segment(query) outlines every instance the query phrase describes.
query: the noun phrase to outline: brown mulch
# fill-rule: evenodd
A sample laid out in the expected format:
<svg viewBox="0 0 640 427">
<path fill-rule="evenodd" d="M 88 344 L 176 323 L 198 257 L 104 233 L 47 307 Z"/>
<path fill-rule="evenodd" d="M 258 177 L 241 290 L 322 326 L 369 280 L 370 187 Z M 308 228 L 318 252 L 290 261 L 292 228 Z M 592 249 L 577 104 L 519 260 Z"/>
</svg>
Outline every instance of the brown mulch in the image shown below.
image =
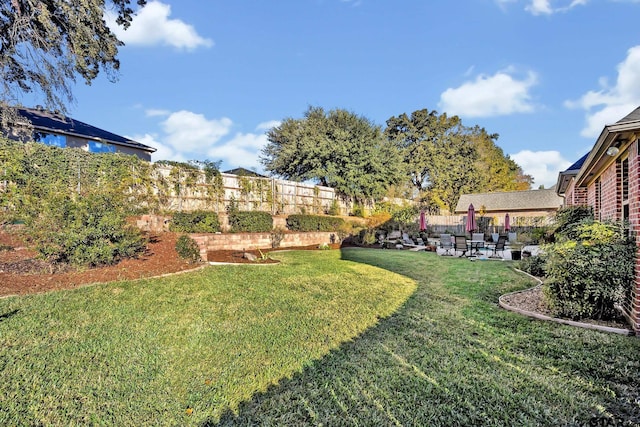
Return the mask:
<svg viewBox="0 0 640 427">
<path fill-rule="evenodd" d="M 149 236 L 149 242 L 143 255 L 136 259 L 126 259 L 113 266 L 80 269 L 56 266 L 37 258 L 37 253 L 28 246 L 18 233 L 0 229 L 0 296 L 21 295 L 76 288 L 88 284 L 153 277 L 198 268 L 198 264 L 189 263 L 179 257 L 175 250 L 175 244 L 179 234 L 167 232 Z M 255 262 L 244 257 L 245 251 L 230 250 L 208 251 L 207 258 L 210 262 L 264 264 L 279 262 L 268 257 L 269 252 L 283 249 L 263 249 L 262 253 L 257 250 L 246 250 L 257 258 Z M 307 250 L 318 250 L 317 246 L 288 248 L 286 249 Z M 335 249 L 340 245 L 330 245 Z"/>
<path fill-rule="evenodd" d="M 512 307 L 538 314 L 541 314 L 552 318 L 556 316 L 545 303 L 543 296 L 542 289 L 539 285 L 535 287 L 521 292 L 505 295 L 501 299 L 504 303 Z M 583 319 L 579 322 L 610 327 L 624 329 L 628 329 L 629 325 L 625 322 L 623 318 L 607 321 L 603 320 Z"/>
<path fill-rule="evenodd" d="M 162 233 L 157 235 L 149 236 L 149 242 L 143 255 L 136 259 L 123 260 L 116 265 L 89 269 L 76 269 L 70 268 L 62 269 L 37 258 L 35 251 L 27 247 L 25 243 L 17 234 L 0 231 L 0 280 L 0 296 L 40 293 L 49 291 L 75 288 L 86 284 L 151 277 L 197 268 L 197 264 L 189 263 L 179 257 L 175 251 L 176 233 Z"/>
</svg>

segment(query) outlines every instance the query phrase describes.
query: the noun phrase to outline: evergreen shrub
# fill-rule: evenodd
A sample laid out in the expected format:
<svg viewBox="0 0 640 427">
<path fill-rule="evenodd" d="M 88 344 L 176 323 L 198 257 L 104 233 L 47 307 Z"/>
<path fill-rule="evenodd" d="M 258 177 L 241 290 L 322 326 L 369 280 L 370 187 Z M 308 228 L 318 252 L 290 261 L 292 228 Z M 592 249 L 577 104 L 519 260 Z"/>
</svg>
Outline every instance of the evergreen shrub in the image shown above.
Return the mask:
<svg viewBox="0 0 640 427">
<path fill-rule="evenodd" d="M 121 259 L 134 257 L 144 250 L 146 242 L 137 228 L 126 223 L 125 211 L 115 198 L 102 194 L 94 194 L 75 200 L 65 195 L 57 194 L 42 201 L 43 208 L 40 214 L 29 219 L 28 230 L 36 245 L 37 250 L 43 258 L 55 264 L 64 263 L 90 267 L 115 264 Z"/>
<path fill-rule="evenodd" d="M 581 219 L 578 225 L 564 228 L 572 238 L 565 237 L 562 241 L 545 247 L 545 253 L 547 258 L 546 277 L 543 287 L 543 292 L 547 303 L 556 315 L 576 319 L 588 318 L 608 320 L 617 317 L 616 306 L 622 304 L 631 292 L 634 281 L 635 245 L 622 224 L 602 223 Z"/>
<path fill-rule="evenodd" d="M 254 211 L 231 211 L 229 214 L 229 223 L 231 228 L 231 232 L 270 232 L 273 228 L 273 218 L 268 212 Z"/>
<path fill-rule="evenodd" d="M 345 221 L 341 218 L 327 216 L 311 215 L 301 215 L 292 215 L 288 216 L 286 221 L 288 229 L 294 231 L 305 232 L 324 231 L 328 232 L 333 231 L 337 231 L 345 227 Z"/>
<path fill-rule="evenodd" d="M 180 212 L 173 214 L 172 220 L 170 224 L 170 230 L 175 232 L 192 233 L 213 233 L 221 231 L 221 227 L 217 213 L 209 211 L 194 211 L 192 212 Z"/>
<path fill-rule="evenodd" d="M 177 239 L 175 247 L 176 251 L 181 258 L 187 260 L 191 263 L 196 263 L 200 261 L 200 250 L 198 245 L 196 241 L 186 234 L 183 234 Z"/>
</svg>

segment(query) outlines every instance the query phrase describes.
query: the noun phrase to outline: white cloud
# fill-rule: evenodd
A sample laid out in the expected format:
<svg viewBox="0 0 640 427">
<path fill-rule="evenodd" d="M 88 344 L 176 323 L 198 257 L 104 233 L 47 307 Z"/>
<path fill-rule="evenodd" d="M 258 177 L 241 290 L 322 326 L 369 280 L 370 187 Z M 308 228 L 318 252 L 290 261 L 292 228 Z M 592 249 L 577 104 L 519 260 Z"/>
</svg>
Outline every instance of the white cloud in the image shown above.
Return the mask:
<svg viewBox="0 0 640 427">
<path fill-rule="evenodd" d="M 230 140 L 222 144 L 213 147 L 209 150 L 208 154 L 210 158 L 221 159 L 231 167 L 236 167 L 255 168 L 259 166 L 259 156 L 261 149 L 268 143 L 266 135 L 258 135 L 250 133 L 244 134 L 239 132 Z"/>
<path fill-rule="evenodd" d="M 441 94 L 439 105 L 440 110 L 452 115 L 458 115 L 466 117 L 484 117 L 533 112 L 535 108 L 530 93 L 531 88 L 537 84 L 537 76 L 534 72 L 530 71 L 520 80 L 513 76 L 516 72 L 512 69 L 496 72 L 493 76 L 478 75 L 475 80 L 466 82 L 456 88 L 449 88 Z"/>
<path fill-rule="evenodd" d="M 150 109 L 145 112 L 148 117 L 167 117 L 159 123 L 161 131 L 160 135 L 148 133 L 131 137 L 134 140 L 158 149 L 152 156 L 153 161 L 164 160 L 184 161 L 208 159 L 216 161 L 220 160 L 224 161 L 224 168 L 244 167 L 250 169 L 260 169 L 259 156 L 262 149 L 268 142 L 265 131 L 279 125 L 279 121 L 266 121 L 258 124 L 253 132 L 246 133 L 238 132 L 226 139 L 233 126 L 232 120 L 225 117 L 218 119 L 210 119 L 201 114 L 184 110 L 173 112 L 162 110 Z"/>
<path fill-rule="evenodd" d="M 598 136 L 605 125 L 614 123 L 628 114 L 640 105 L 640 46 L 635 46 L 628 50 L 626 59 L 617 66 L 618 76 L 614 86 L 610 86 L 604 78 L 600 79 L 601 90 L 589 91 L 577 100 L 571 100 L 565 101 L 565 106 L 569 108 L 580 108 L 586 110 L 586 125 L 581 132 L 581 136 L 593 138 Z"/>
<path fill-rule="evenodd" d="M 186 152 L 202 153 L 206 152 L 208 147 L 215 144 L 224 136 L 228 134 L 233 123 L 229 118 L 215 119 L 208 119 L 203 115 L 184 110 L 171 113 L 161 125 L 166 134 L 162 140 L 177 151 Z"/>
<path fill-rule="evenodd" d="M 587 4 L 589 0 L 573 0 L 569 1 L 565 0 L 526 0 L 525 10 L 535 16 L 542 15 L 551 15 L 555 13 L 566 12 L 578 6 Z M 515 3 L 520 2 L 517 0 L 496 0 L 496 2 L 503 10 L 508 3 Z"/>
<path fill-rule="evenodd" d="M 549 188 L 556 184 L 559 172 L 566 170 L 573 163 L 563 158 L 559 151 L 536 151 L 524 150 L 509 156 L 522 168 L 524 173 L 534 177 L 534 181 L 533 188 L 537 188 L 542 184 L 545 188 Z"/>
<path fill-rule="evenodd" d="M 149 109 L 145 111 L 145 115 L 148 117 L 167 116 L 171 113 L 169 110 L 157 109 Z"/>
<path fill-rule="evenodd" d="M 275 120 L 271 120 L 273 121 L 269 121 L 258 124 L 256 128 L 257 131 L 267 131 L 271 129 L 280 125 L 282 121 Z"/>
<path fill-rule="evenodd" d="M 172 46 L 180 49 L 193 50 L 199 47 L 208 47 L 213 46 L 213 41 L 198 34 L 193 26 L 178 19 L 169 19 L 171 12 L 171 6 L 158 1 L 149 1 L 133 18 L 130 27 L 126 30 L 115 23 L 115 16 L 111 13 L 106 14 L 106 20 L 114 34 L 127 45 L 139 45 L 143 46 L 162 45 Z"/>
</svg>

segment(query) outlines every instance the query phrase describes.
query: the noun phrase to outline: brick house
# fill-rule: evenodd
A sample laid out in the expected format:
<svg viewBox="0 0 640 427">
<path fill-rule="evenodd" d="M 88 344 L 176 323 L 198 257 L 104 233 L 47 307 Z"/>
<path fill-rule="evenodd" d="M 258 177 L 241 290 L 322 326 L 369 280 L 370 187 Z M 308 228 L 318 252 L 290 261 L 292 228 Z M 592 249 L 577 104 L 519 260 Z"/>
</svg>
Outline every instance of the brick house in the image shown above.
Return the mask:
<svg viewBox="0 0 640 427">
<path fill-rule="evenodd" d="M 636 245 L 640 243 L 640 107 L 616 123 L 605 126 L 591 151 L 569 168 L 559 174 L 556 190 L 560 196 L 564 196 L 566 206 L 579 205 L 587 205 L 593 208 L 596 220 L 628 220 L 636 241 Z M 623 308 L 634 330 L 640 333 L 640 257 L 636 264 L 636 278 L 630 300 L 625 301 Z"/>
</svg>

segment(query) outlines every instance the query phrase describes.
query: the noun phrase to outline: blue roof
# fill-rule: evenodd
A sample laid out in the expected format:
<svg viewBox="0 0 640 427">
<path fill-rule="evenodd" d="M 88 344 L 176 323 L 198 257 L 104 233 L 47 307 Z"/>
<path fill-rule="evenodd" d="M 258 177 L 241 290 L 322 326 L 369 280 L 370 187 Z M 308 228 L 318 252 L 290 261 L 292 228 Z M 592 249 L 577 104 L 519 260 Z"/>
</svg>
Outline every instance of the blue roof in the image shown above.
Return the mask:
<svg viewBox="0 0 640 427">
<path fill-rule="evenodd" d="M 566 170 L 562 173 L 567 172 L 576 171 L 576 172 L 580 170 L 584 163 L 590 153 L 591 152 L 587 152 L 587 153 L 572 165 Z"/>
<path fill-rule="evenodd" d="M 66 134 L 70 134 L 88 139 L 101 140 L 118 145 L 123 145 L 136 148 L 149 152 L 155 152 L 156 149 L 110 132 L 60 114 L 44 110 L 24 108 L 18 108 L 17 110 L 20 115 L 29 120 L 36 130 L 46 130 Z"/>
</svg>

